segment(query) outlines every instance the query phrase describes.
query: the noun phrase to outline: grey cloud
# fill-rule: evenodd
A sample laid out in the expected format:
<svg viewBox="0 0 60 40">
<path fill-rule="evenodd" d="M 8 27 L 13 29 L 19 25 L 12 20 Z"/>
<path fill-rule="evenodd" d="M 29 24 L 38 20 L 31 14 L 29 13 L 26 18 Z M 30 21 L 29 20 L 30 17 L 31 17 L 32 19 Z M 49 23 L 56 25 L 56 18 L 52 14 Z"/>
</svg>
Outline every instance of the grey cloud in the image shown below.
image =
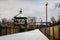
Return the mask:
<svg viewBox="0 0 60 40">
<path fill-rule="evenodd" d="M 32 1 L 32 0 L 6 0 L 6 1 L 2 1 L 2 2 L 0 1 L 0 7 L 1 9 L 0 9 L 0 13 L 2 13 L 2 16 L 0 16 L 0 17 L 7 17 L 7 18 L 10 18 L 13 17 L 14 15 L 18 14 L 21 7 L 23 9 L 23 15 L 25 14 L 26 16 L 30 15 L 30 16 L 38 16 L 38 17 L 42 17 L 44 19 L 45 18 L 45 7 L 44 4 L 41 5 L 39 4 L 40 2 L 43 2 L 39 0 L 39 1 L 37 0 L 34 1 L 34 0 Z M 52 12 L 50 11 L 54 7 L 52 6 L 52 2 L 49 1 L 50 2 L 51 6 L 48 7 L 49 11 L 48 13 L 50 14 L 53 13 L 53 11 Z M 32 4 L 33 2 L 38 3 L 38 4 Z M 55 10 L 54 12 L 56 12 Z M 48 15 L 51 16 L 51 15 Z M 37 15 L 37 14 L 39 14 Z M 32 3 L 31 2 L 32 2 Z M 38 2 L 39 2 L 39 3 Z M 11 14 L 12 14 L 12 15 Z M 9 16 L 9 17 L 8 17 Z M 48 18 L 49 18 L 49 17 Z"/>
</svg>

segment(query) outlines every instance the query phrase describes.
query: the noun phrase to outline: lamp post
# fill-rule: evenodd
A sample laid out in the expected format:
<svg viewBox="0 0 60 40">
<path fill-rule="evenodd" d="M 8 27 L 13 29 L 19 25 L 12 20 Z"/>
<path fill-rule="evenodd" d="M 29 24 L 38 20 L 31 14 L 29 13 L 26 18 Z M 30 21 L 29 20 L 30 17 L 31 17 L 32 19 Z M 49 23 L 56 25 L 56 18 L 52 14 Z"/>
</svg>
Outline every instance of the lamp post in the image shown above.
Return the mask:
<svg viewBox="0 0 60 40">
<path fill-rule="evenodd" d="M 47 10 L 48 2 L 45 2 L 46 10 L 46 26 L 47 28 Z M 48 35 L 46 34 L 48 30 L 46 28 L 45 30 L 45 35 Z M 50 29 L 50 28 L 49 27 L 49 29 Z M 49 32 L 50 34 L 50 31 Z M 49 35 L 49 37 L 50 37 L 50 36 Z"/>
<path fill-rule="evenodd" d="M 46 27 L 47 25 L 47 10 L 48 2 L 45 3 L 46 9 Z"/>
</svg>

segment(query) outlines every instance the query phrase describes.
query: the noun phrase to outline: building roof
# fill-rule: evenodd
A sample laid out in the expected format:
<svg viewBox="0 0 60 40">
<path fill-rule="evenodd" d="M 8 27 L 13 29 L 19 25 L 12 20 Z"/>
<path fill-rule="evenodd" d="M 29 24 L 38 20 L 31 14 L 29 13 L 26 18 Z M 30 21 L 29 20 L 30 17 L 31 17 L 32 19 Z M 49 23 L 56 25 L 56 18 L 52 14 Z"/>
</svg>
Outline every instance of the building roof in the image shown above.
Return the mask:
<svg viewBox="0 0 60 40">
<path fill-rule="evenodd" d="M 25 17 L 22 13 L 22 9 L 18 12 L 20 13 L 15 16 L 16 17 Z"/>
</svg>

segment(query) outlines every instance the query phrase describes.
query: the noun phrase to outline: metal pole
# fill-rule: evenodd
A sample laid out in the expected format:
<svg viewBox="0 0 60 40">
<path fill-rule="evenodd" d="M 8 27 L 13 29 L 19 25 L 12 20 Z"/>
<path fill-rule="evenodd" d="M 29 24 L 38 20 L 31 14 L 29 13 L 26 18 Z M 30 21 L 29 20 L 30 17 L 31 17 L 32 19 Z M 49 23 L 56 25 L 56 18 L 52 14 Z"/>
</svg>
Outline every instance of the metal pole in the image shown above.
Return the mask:
<svg viewBox="0 0 60 40">
<path fill-rule="evenodd" d="M 41 24 L 39 25 L 42 25 L 42 18 L 40 18 L 41 22 L 40 20 Z"/>
<path fill-rule="evenodd" d="M 47 18 L 48 14 L 47 16 L 47 10 L 48 2 L 46 2 L 45 6 L 46 4 L 46 28 L 48 26 L 47 24 L 48 16 Z M 49 28 L 49 40 L 50 40 L 50 26 Z M 45 30 L 46 32 L 46 29 Z"/>
<path fill-rule="evenodd" d="M 46 28 L 47 26 L 47 2 L 46 4 Z M 46 30 L 47 30 L 45 27 L 45 35 L 47 36 Z"/>
<path fill-rule="evenodd" d="M 47 9 L 48 3 L 47 1 L 45 5 L 46 7 L 46 27 L 48 26 L 47 23 L 47 19 L 48 21 L 47 17 L 48 15 L 47 14 Z M 50 35 L 50 26 L 49 28 L 49 35 Z M 46 34 L 44 35 L 47 35 L 49 37 L 49 40 L 50 40 L 50 38 L 51 37 Z M 46 28 L 45 30 L 45 34 L 46 33 L 46 29 L 48 31 Z"/>
<path fill-rule="evenodd" d="M 53 40 L 54 40 L 54 20 L 53 22 Z"/>
<path fill-rule="evenodd" d="M 42 18 L 38 18 L 40 19 L 40 26 L 38 26 L 38 28 L 42 27 Z"/>
<path fill-rule="evenodd" d="M 46 27 L 47 25 L 47 4 L 46 6 Z"/>
<path fill-rule="evenodd" d="M 47 10 L 48 2 L 46 2 L 45 6 L 46 4 L 46 27 L 47 25 Z"/>
</svg>

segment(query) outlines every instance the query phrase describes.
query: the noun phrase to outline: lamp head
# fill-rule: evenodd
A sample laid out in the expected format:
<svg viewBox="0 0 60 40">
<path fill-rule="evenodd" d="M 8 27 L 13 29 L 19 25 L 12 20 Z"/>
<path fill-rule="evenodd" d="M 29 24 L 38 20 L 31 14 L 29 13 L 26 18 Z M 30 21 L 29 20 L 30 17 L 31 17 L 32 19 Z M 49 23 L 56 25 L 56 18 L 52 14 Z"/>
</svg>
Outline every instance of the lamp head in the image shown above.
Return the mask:
<svg viewBox="0 0 60 40">
<path fill-rule="evenodd" d="M 48 4 L 48 2 L 45 2 L 46 7 Z"/>
</svg>

